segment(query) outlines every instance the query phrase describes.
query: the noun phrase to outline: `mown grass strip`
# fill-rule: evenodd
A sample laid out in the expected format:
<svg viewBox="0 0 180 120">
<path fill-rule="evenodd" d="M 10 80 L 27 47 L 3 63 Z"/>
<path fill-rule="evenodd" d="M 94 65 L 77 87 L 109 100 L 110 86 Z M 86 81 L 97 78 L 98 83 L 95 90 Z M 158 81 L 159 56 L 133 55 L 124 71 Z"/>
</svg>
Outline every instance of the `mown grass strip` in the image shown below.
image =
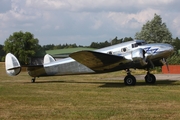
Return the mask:
<svg viewBox="0 0 180 120">
<path fill-rule="evenodd" d="M 14 77 L 10 77 L 5 74 L 4 68 L 4 64 L 2 62 L 0 65 L 1 72 L 0 75 L 0 119 L 38 119 L 42 120 L 47 119 L 95 119 L 101 120 L 108 119 L 112 120 L 117 119 L 137 120 L 142 119 L 151 119 L 155 120 L 164 119 L 180 119 L 180 81 L 171 81 L 163 80 L 159 81 L 154 85 L 148 85 L 142 80 L 138 80 L 137 84 L 136 86 L 128 87 L 124 85 L 123 80 L 115 80 L 110 78 L 117 77 L 121 77 L 126 74 L 123 72 L 117 72 L 105 74 L 95 75 L 88 75 L 66 76 L 47 77 L 37 78 L 36 83 L 30 83 L 31 78 L 24 72 L 18 76 Z"/>
</svg>

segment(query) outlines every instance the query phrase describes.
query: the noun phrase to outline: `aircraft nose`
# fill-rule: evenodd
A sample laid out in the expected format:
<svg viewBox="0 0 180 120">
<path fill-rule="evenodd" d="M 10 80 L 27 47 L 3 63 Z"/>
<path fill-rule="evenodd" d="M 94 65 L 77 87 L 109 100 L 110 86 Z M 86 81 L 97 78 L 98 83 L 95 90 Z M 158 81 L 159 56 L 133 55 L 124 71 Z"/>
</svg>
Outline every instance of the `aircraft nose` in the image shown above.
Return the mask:
<svg viewBox="0 0 180 120">
<path fill-rule="evenodd" d="M 170 52 L 171 53 L 175 52 L 174 51 L 174 47 L 172 45 L 168 44 L 166 44 L 166 50 Z"/>
<path fill-rule="evenodd" d="M 169 50 L 173 52 L 174 51 L 174 47 L 171 45 L 169 45 Z"/>
</svg>

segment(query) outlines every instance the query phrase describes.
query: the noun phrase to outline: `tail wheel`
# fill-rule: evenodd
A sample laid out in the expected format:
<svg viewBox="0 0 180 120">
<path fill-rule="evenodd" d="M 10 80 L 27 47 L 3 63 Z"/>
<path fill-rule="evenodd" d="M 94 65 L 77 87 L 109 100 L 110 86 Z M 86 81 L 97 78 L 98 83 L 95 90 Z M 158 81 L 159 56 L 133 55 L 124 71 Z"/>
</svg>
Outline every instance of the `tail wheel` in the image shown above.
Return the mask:
<svg viewBox="0 0 180 120">
<path fill-rule="evenodd" d="M 154 84 L 156 81 L 156 77 L 152 74 L 147 74 L 145 77 L 145 82 L 147 83 Z"/>
<path fill-rule="evenodd" d="M 136 83 L 136 78 L 132 75 L 127 75 L 124 79 L 124 81 L 125 85 L 129 85 L 129 86 L 137 84 Z"/>
</svg>

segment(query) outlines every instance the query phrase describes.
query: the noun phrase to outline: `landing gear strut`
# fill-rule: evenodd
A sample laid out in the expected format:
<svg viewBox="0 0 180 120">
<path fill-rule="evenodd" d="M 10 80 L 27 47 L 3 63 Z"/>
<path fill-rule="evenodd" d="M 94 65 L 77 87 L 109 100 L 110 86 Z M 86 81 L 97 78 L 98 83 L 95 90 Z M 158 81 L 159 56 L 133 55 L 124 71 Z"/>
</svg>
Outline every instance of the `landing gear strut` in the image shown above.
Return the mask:
<svg viewBox="0 0 180 120">
<path fill-rule="evenodd" d="M 154 84 L 156 81 L 156 77 L 148 71 L 146 76 L 145 77 L 145 82 L 149 84 Z"/>
<path fill-rule="evenodd" d="M 131 74 L 129 69 L 125 70 L 127 71 L 127 75 L 124 79 L 124 81 L 125 85 L 129 85 L 129 86 L 137 84 L 136 83 L 136 78 L 132 75 Z"/>
<path fill-rule="evenodd" d="M 33 78 L 32 78 L 31 82 L 34 83 L 35 83 L 35 81 L 36 77 L 35 77 Z"/>
</svg>

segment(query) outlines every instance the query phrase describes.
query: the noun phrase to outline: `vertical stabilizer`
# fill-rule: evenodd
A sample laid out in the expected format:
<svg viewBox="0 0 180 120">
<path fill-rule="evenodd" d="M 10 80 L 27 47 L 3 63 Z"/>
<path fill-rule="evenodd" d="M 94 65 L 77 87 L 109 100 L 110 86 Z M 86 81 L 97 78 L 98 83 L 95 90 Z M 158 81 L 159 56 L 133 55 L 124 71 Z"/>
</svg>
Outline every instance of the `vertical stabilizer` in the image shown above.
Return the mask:
<svg viewBox="0 0 180 120">
<path fill-rule="evenodd" d="M 51 55 L 47 54 L 44 56 L 44 64 L 50 63 L 55 61 L 55 60 Z"/>
<path fill-rule="evenodd" d="M 8 53 L 5 58 L 5 67 L 7 74 L 11 76 L 15 76 L 19 74 L 21 70 L 21 68 L 20 64 L 18 60 L 13 54 L 9 53 Z"/>
</svg>

